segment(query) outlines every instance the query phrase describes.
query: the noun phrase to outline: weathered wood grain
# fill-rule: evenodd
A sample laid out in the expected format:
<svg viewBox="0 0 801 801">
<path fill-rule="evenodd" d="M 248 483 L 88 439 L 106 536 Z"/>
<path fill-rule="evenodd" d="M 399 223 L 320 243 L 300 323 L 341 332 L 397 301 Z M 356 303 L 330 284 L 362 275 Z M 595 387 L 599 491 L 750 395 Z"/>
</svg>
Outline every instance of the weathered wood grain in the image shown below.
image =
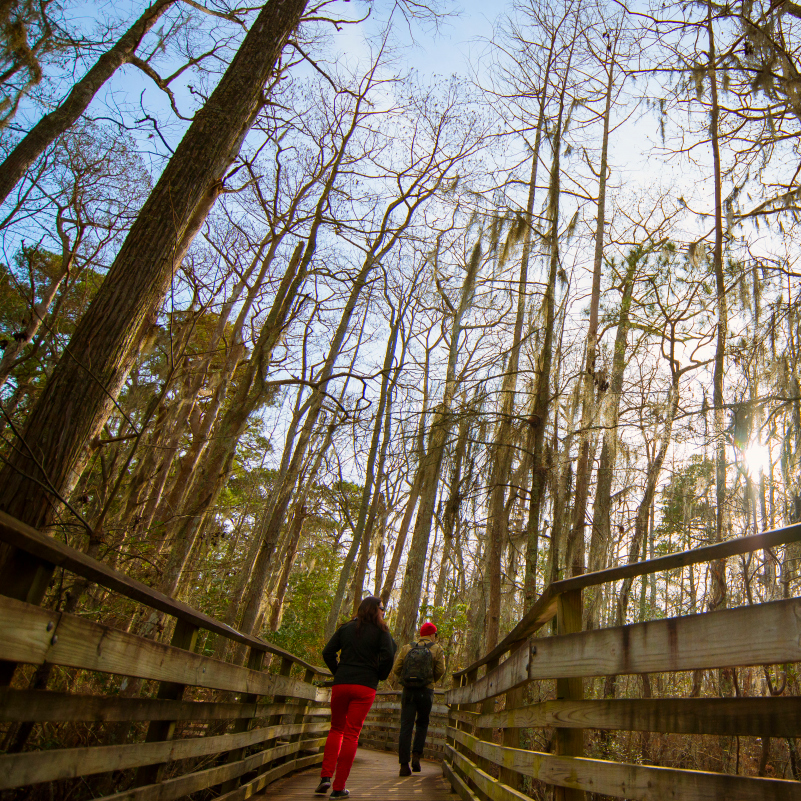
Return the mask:
<svg viewBox="0 0 801 801">
<path fill-rule="evenodd" d="M 184 649 L 193 653 L 196 645 L 199 627 L 178 618 L 170 644 L 172 648 Z M 149 723 L 145 742 L 161 742 L 173 739 L 177 720 L 156 720 Z M 161 780 L 166 763 L 157 763 L 141 766 L 136 773 L 135 784 L 140 785 L 155 783 Z M 181 701 L 186 687 L 185 683 L 161 682 L 157 692 L 157 699 Z"/>
<path fill-rule="evenodd" d="M 303 705 L 262 703 L 258 704 L 178 701 L 166 701 L 153 698 L 134 698 L 73 694 L 41 690 L 14 690 L 0 687 L 0 722 L 43 722 L 92 721 L 99 722 L 167 720 L 227 720 L 239 718 L 253 719 L 275 714 L 293 714 L 304 710 Z M 308 706 L 303 716 L 330 717 L 329 708 Z"/>
<path fill-rule="evenodd" d="M 248 654 L 247 668 L 252 670 L 261 671 L 264 666 L 265 653 L 250 647 Z M 251 730 L 253 726 L 253 720 L 242 718 L 237 718 L 228 733 L 235 734 Z M 225 760 L 226 764 L 240 763 L 246 755 L 246 749 L 239 748 L 227 753 Z M 224 781 L 221 787 L 221 792 L 226 792 L 235 789 L 240 785 L 239 773 Z M 242 700 L 246 703 L 258 704 L 259 696 L 255 694 L 245 694 Z M 285 699 L 276 697 L 274 700 L 282 703 Z M 270 723 L 275 719 L 271 718 Z"/>
<path fill-rule="evenodd" d="M 646 673 L 781 663 L 801 661 L 801 598 L 636 624 L 626 626 L 531 640 L 529 673 L 530 679 L 584 677 L 614 674 Z"/>
<path fill-rule="evenodd" d="M 553 589 L 557 584 L 552 584 L 547 587 L 520 621 L 498 645 L 467 668 L 454 673 L 454 675 L 465 675 L 496 658 L 502 656 L 511 650 L 516 644 L 529 637 L 541 627 L 552 620 L 556 615 L 559 592 Z"/>
<path fill-rule="evenodd" d="M 627 764 L 577 757 L 559 756 L 520 749 L 513 749 L 481 741 L 465 732 L 451 729 L 454 738 L 472 752 L 499 765 L 554 785 L 638 801 L 767 801 L 801 801 L 801 782 L 774 779 L 756 778 L 706 772 Z"/>
<path fill-rule="evenodd" d="M 490 713 L 483 715 L 479 712 L 475 712 L 467 710 L 453 709 L 449 717 L 471 726 L 496 726 L 490 721 L 494 721 L 498 716 L 504 713 Z M 479 724 L 479 719 L 482 722 Z"/>
<path fill-rule="evenodd" d="M 395 703 L 377 702 L 372 705 L 371 711 L 386 711 L 399 712 L 401 708 L 400 702 Z M 447 717 L 449 713 L 449 707 L 443 704 L 433 704 L 431 712 L 431 717 L 439 716 L 443 716 Z"/>
<path fill-rule="evenodd" d="M 794 542 L 801 541 L 801 523 L 790 526 L 742 537 L 711 545 L 675 553 L 653 559 L 585 574 L 551 584 L 519 622 L 499 644 L 480 659 L 458 673 L 467 673 L 506 653 L 517 643 L 533 634 L 556 615 L 556 599 L 561 593 L 615 581 L 712 561 Z"/>
<path fill-rule="evenodd" d="M 590 700 L 580 701 L 551 701 L 481 716 L 479 722 L 482 726 L 498 728 L 557 727 L 696 734 L 791 737 L 801 736 L 801 697 L 740 698 L 640 699 Z M 460 716 L 470 713 L 454 713 Z"/>
<path fill-rule="evenodd" d="M 258 638 L 246 635 L 215 619 L 144 584 L 36 530 L 0 510 L 0 539 L 45 562 L 58 566 L 100 585 L 153 608 L 229 639 L 276 655 L 290 657 L 296 662 L 322 675 L 330 675 L 328 668 L 312 665 L 282 649 Z"/>
<path fill-rule="evenodd" d="M 67 614 L 54 612 L 8 598 L 0 596 L 0 659 L 31 664 L 47 663 L 154 680 L 262 695 L 281 695 L 320 701 L 327 699 L 330 691 L 288 678 L 251 670 L 149 640 Z"/>
<path fill-rule="evenodd" d="M 507 692 L 504 699 L 504 709 L 516 709 L 524 704 L 525 694 L 525 687 L 521 686 Z M 513 727 L 503 727 L 502 732 L 502 745 L 517 748 L 521 747 L 520 729 Z M 502 768 L 500 775 L 501 782 L 515 790 L 519 790 L 522 778 L 518 773 Z M 518 643 L 517 648 L 529 647 L 527 642 Z"/>
<path fill-rule="evenodd" d="M 294 754 L 301 748 L 322 747 L 325 743 L 325 737 L 300 743 L 288 743 L 253 755 L 242 760 L 200 771 L 154 784 L 146 785 L 104 797 L 95 801 L 170 801 L 229 781 L 258 768 L 276 759 Z M 292 765 L 294 760 L 285 764 Z"/>
<path fill-rule="evenodd" d="M 400 729 L 400 723 L 395 721 L 380 721 L 370 720 L 368 716 L 365 726 L 368 727 L 371 723 L 373 727 L 387 729 L 395 731 Z M 428 736 L 445 738 L 446 731 L 444 727 L 429 726 L 428 731 Z"/>
<path fill-rule="evenodd" d="M 557 635 L 575 634 L 582 631 L 582 589 L 563 592 L 557 600 Z M 579 757 L 584 756 L 583 730 L 576 728 L 557 728 L 554 734 L 554 750 L 557 755 Z M 556 692 L 557 700 L 583 700 L 583 682 L 581 678 L 563 677 L 556 680 Z M 568 787 L 555 788 L 554 801 L 585 801 L 585 793 L 579 789 Z M 533 652 L 533 646 L 528 649 Z"/>
<path fill-rule="evenodd" d="M 298 733 L 317 734 L 327 731 L 327 723 L 308 723 L 265 727 L 238 734 L 123 745 L 74 748 L 21 753 L 0 756 L 0 789 L 8 789 L 43 782 L 77 777 L 194 757 L 206 756 L 258 744 L 279 736 Z"/>
<path fill-rule="evenodd" d="M 446 760 L 443 764 L 443 773 L 450 783 L 453 790 L 465 801 L 482 801 L 469 787 L 462 777 L 458 774 Z"/>
<path fill-rule="evenodd" d="M 449 690 L 446 694 L 446 702 L 452 705 L 467 703 L 477 703 L 496 696 L 527 682 L 529 677 L 530 648 L 520 648 L 496 668 L 488 671 L 482 678 L 468 684 Z"/>
<path fill-rule="evenodd" d="M 480 769 L 478 765 L 450 746 L 447 746 L 447 752 L 455 767 L 471 780 L 475 785 L 493 801 L 531 801 L 530 797 L 504 784 Z"/>
<path fill-rule="evenodd" d="M 323 752 L 296 759 L 278 766 L 267 771 L 252 781 L 228 793 L 217 797 L 214 801 L 244 801 L 262 790 L 271 783 L 291 772 L 303 769 L 322 762 L 323 758 Z"/>
</svg>

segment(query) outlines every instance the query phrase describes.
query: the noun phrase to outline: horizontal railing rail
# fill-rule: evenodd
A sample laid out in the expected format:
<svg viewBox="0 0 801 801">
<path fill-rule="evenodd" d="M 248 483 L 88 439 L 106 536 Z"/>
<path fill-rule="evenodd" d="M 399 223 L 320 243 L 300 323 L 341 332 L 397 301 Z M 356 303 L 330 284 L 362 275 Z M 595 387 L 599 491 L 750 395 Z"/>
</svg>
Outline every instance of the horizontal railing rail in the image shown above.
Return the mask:
<svg viewBox="0 0 801 801">
<path fill-rule="evenodd" d="M 239 632 L 230 626 L 160 592 L 143 583 L 105 565 L 82 552 L 41 533 L 0 511 L 0 541 L 12 546 L 36 560 L 38 567 L 46 573 L 58 567 L 160 612 L 232 641 L 276 656 L 290 658 L 297 664 L 316 672 L 326 674 L 326 669 L 308 663 L 281 648 L 259 638 Z M 28 587 L 14 587 L 15 580 L 25 580 L 26 576 L 19 573 L 3 577 L 0 593 L 23 600 L 28 600 Z"/>
<path fill-rule="evenodd" d="M 467 801 L 522 801 L 524 778 L 555 786 L 558 798 L 583 799 L 587 793 L 631 799 L 801 799 L 801 782 L 785 778 L 736 775 L 585 757 L 584 730 L 634 732 L 727 737 L 795 738 L 801 736 L 801 697 L 738 697 L 705 698 L 699 697 L 584 698 L 584 682 L 596 677 L 679 673 L 683 671 L 732 670 L 739 667 L 785 665 L 801 662 L 801 599 L 795 598 L 582 632 L 582 590 L 589 587 L 801 541 L 801 525 L 796 525 L 631 565 L 587 574 L 552 584 L 499 646 L 454 676 L 454 686 L 445 696 L 450 708 L 443 768 L 455 791 Z M 522 730 L 553 729 L 551 752 L 520 748 Z M 555 682 L 555 699 L 534 702 L 526 701 L 528 683 L 542 680 Z M 556 621 L 553 636 L 533 636 L 548 621 Z"/>
<path fill-rule="evenodd" d="M 464 675 L 504 655 L 555 617 L 557 609 L 557 599 L 563 594 L 611 582 L 708 562 L 801 541 L 801 523 L 790 526 L 671 554 L 653 559 L 585 574 L 551 583 L 513 629 L 495 647 L 469 666 L 459 671 L 455 675 Z"/>
<path fill-rule="evenodd" d="M 331 673 L 261 639 L 240 632 L 0 513 L 0 542 L 13 547 L 0 586 L 0 730 L 5 754 L 0 755 L 0 790 L 15 790 L 30 798 L 79 800 L 89 798 L 167 801 L 203 791 L 229 801 L 245 799 L 287 773 L 320 763 L 329 721 L 330 690 L 317 685 Z M 169 644 L 77 615 L 39 606 L 56 566 L 164 615 L 164 631 L 173 630 Z M 243 666 L 195 652 L 200 631 L 210 632 L 247 649 Z"/>
</svg>

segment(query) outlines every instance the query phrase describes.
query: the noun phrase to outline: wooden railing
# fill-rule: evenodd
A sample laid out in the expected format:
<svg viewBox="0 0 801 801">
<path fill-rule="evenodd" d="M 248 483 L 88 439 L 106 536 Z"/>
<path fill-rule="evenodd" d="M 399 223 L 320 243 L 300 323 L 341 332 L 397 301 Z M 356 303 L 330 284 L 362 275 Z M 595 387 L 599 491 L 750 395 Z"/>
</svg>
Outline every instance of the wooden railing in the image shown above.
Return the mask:
<svg viewBox="0 0 801 801">
<path fill-rule="evenodd" d="M 330 673 L 258 638 L 244 634 L 0 513 L 0 541 L 12 547 L 0 580 L 0 733 L 6 753 L 0 756 L 0 790 L 19 788 L 17 797 L 78 801 L 85 798 L 146 801 L 168 801 L 201 791 L 227 801 L 246 799 L 282 775 L 320 762 L 329 720 L 329 691 L 314 684 Z M 56 566 L 77 575 L 161 615 L 160 624 L 171 636 L 170 645 L 78 616 L 40 606 Z M 247 649 L 245 668 L 197 652 L 211 632 Z"/>
<path fill-rule="evenodd" d="M 801 599 L 796 598 L 719 611 L 582 632 L 582 590 L 590 586 L 724 558 L 801 540 L 801 524 L 785 528 L 618 568 L 587 574 L 552 584 L 508 636 L 495 649 L 454 677 L 454 687 L 446 696 L 451 708 L 444 769 L 454 789 L 466 801 L 523 801 L 522 776 L 554 786 L 556 798 L 583 799 L 587 793 L 630 799 L 736 799 L 740 801 L 801 799 L 801 781 L 754 777 L 588 758 L 583 755 L 584 729 L 619 731 L 795 738 L 801 736 L 801 697 L 769 697 L 584 699 L 584 679 L 609 675 L 665 673 L 801 662 Z M 520 730 L 554 727 L 552 754 L 520 748 Z M 555 699 L 529 705 L 524 701 L 530 681 L 555 680 Z M 535 638 L 538 628 L 555 620 L 555 635 Z"/>
<path fill-rule="evenodd" d="M 377 750 L 397 751 L 400 726 L 400 702 L 401 690 L 378 690 L 374 704 L 366 719 L 360 738 L 360 745 Z M 444 701 L 445 690 L 436 689 L 434 703 L 432 708 L 424 756 L 428 758 L 441 759 L 444 751 L 449 710 Z"/>
</svg>

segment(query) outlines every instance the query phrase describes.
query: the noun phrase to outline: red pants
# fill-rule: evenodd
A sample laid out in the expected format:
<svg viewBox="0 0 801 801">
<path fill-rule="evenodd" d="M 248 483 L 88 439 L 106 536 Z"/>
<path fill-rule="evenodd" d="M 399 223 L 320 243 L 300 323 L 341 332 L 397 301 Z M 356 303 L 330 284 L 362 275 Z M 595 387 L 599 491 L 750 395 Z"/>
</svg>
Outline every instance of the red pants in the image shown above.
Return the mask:
<svg viewBox="0 0 801 801">
<path fill-rule="evenodd" d="M 327 737 L 321 771 L 321 777 L 335 777 L 332 788 L 335 791 L 344 789 L 357 749 L 359 735 L 365 719 L 373 703 L 376 691 L 363 685 L 349 684 L 342 684 L 332 687 L 331 704 L 331 728 Z"/>
</svg>

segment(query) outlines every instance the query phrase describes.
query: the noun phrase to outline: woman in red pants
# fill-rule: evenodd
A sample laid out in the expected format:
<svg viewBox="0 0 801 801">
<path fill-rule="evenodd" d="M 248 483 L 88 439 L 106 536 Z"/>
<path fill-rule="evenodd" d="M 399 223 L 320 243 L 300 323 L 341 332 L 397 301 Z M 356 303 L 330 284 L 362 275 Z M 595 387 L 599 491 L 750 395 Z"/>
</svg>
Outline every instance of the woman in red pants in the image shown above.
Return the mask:
<svg viewBox="0 0 801 801">
<path fill-rule="evenodd" d="M 380 598 L 370 596 L 361 602 L 355 618 L 339 627 L 322 652 L 323 659 L 334 676 L 331 699 L 331 728 L 327 738 L 321 772 L 321 780 L 315 792 L 324 794 L 330 787 L 333 776 L 333 791 L 330 798 L 346 798 L 349 794 L 345 786 L 356 752 L 361 728 L 374 700 L 378 682 L 387 678 L 392 668 L 396 646 L 384 621 L 384 605 Z"/>
</svg>

